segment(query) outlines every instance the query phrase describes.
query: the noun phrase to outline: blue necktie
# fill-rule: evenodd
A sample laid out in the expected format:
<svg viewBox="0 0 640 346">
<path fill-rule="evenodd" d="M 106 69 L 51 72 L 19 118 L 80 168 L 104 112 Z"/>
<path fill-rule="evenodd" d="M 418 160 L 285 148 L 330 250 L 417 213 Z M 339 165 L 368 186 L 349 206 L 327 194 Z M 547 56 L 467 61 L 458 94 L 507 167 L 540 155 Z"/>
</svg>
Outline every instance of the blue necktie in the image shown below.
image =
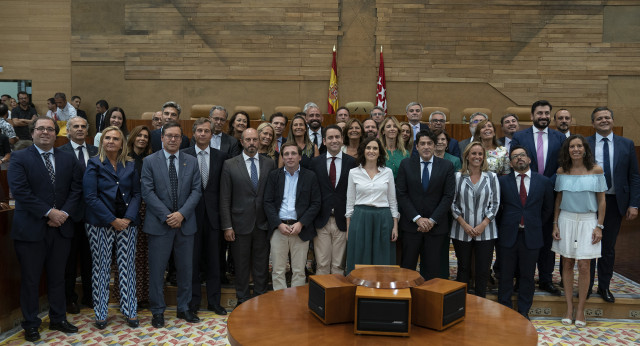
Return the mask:
<svg viewBox="0 0 640 346">
<path fill-rule="evenodd" d="M 254 190 L 258 191 L 257 190 L 258 184 L 258 176 L 257 167 L 255 164 L 255 158 L 250 158 L 251 162 L 251 181 L 253 185 Z"/>
<path fill-rule="evenodd" d="M 610 158 L 609 147 L 608 143 L 609 139 L 605 137 L 605 138 L 602 139 L 604 143 L 603 144 L 603 153 L 604 173 L 607 185 L 607 188 L 610 189 L 612 185 L 611 171 L 610 164 Z"/>
<path fill-rule="evenodd" d="M 430 162 L 421 162 L 424 164 L 424 168 L 422 174 L 422 184 L 423 190 L 426 194 L 427 188 L 428 190 L 430 175 L 429 176 L 428 164 L 429 166 Z"/>
</svg>

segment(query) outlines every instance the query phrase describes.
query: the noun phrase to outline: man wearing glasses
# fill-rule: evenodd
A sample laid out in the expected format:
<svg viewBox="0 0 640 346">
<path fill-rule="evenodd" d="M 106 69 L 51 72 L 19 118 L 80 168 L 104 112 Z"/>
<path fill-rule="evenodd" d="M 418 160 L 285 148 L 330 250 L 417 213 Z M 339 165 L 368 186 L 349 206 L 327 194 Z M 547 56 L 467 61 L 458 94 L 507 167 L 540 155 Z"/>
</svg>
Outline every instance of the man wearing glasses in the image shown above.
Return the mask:
<svg viewBox="0 0 640 346">
<path fill-rule="evenodd" d="M 485 113 L 479 112 L 475 112 L 477 113 L 472 114 L 470 118 L 469 127 L 471 137 L 463 140 L 459 142 L 459 152 L 462 153 L 468 144 L 472 142 L 474 139 L 473 137 L 476 130 L 477 124 L 482 121 L 488 119 L 488 117 Z"/>
<path fill-rule="evenodd" d="M 224 126 L 227 120 L 228 112 L 223 106 L 214 106 L 210 111 L 209 119 L 212 121 L 212 130 L 211 147 L 219 150 L 226 154 L 228 158 L 234 157 L 240 154 L 242 150 L 237 139 L 223 132 Z"/>
<path fill-rule="evenodd" d="M 53 148 L 57 134 L 54 121 L 46 117 L 38 117 L 30 126 L 31 134 L 34 144 L 21 151 L 13 152 L 8 173 L 8 183 L 15 199 L 15 208 L 11 234 L 20 267 L 21 278 L 20 291 L 20 304 L 24 319 L 22 326 L 25 331 L 25 340 L 32 342 L 40 339 L 39 328 L 42 320 L 38 318 L 39 306 L 38 294 L 43 267 L 46 269 L 48 290 L 50 329 L 73 334 L 79 330 L 66 320 L 66 304 L 64 283 L 65 267 L 74 231 L 73 223 L 68 216 L 75 217 L 82 192 L 82 172 L 74 155 Z"/>
<path fill-rule="evenodd" d="M 446 131 L 445 127 L 446 119 L 446 114 L 440 111 L 435 111 L 430 114 L 429 119 L 429 129 L 432 131 L 439 129 L 442 131 Z M 449 143 L 448 152 L 456 157 L 461 158 L 461 153 L 459 147 L 458 141 L 452 137 Z"/>
<path fill-rule="evenodd" d="M 155 112 L 152 118 L 152 130 L 157 130 L 162 128 L 163 122 L 162 115 L 162 111 L 158 111 L 156 112 Z"/>
</svg>

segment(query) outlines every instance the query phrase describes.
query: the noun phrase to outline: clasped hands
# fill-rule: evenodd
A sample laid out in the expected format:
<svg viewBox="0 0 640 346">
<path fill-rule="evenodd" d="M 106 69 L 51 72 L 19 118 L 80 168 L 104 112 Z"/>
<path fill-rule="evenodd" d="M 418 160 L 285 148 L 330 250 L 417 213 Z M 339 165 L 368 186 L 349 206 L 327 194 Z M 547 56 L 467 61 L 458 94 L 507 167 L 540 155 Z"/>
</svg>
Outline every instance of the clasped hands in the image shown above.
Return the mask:
<svg viewBox="0 0 640 346">
<path fill-rule="evenodd" d="M 287 225 L 283 223 L 281 223 L 278 227 L 278 229 L 282 235 L 288 236 L 292 236 L 297 235 L 300 233 L 303 226 L 300 222 L 297 222 L 292 225 Z"/>
<path fill-rule="evenodd" d="M 166 222 L 169 227 L 174 228 L 178 228 L 182 225 L 181 224 L 184 219 L 184 217 L 181 213 L 176 211 L 168 215 L 167 216 Z"/>
<path fill-rule="evenodd" d="M 430 220 L 430 219 L 422 217 L 421 217 L 417 220 L 416 219 L 416 223 L 418 226 L 417 232 L 429 232 L 435 225 L 435 223 Z"/>
<path fill-rule="evenodd" d="M 60 227 L 67 220 L 68 216 L 69 215 L 62 211 L 55 208 L 52 208 L 47 216 L 49 220 L 48 219 L 47 224 L 51 227 Z"/>
</svg>

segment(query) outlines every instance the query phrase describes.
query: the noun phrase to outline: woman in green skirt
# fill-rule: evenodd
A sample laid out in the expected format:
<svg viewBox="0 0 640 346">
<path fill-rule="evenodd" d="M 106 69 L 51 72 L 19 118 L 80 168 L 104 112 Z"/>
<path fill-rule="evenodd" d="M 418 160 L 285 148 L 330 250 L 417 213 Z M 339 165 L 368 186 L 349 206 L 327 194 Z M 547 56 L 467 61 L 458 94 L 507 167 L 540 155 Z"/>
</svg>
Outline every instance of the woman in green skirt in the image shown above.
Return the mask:
<svg viewBox="0 0 640 346">
<path fill-rule="evenodd" d="M 390 265 L 395 264 L 395 242 L 398 236 L 398 229 L 397 224 L 399 215 L 397 204 L 394 180 L 392 170 L 385 166 L 386 153 L 378 138 L 368 138 L 363 141 L 358 149 L 358 167 L 350 170 L 348 182 L 346 211 L 347 233 L 347 239 L 346 274 L 353 270 L 356 264 L 367 264 Z"/>
</svg>

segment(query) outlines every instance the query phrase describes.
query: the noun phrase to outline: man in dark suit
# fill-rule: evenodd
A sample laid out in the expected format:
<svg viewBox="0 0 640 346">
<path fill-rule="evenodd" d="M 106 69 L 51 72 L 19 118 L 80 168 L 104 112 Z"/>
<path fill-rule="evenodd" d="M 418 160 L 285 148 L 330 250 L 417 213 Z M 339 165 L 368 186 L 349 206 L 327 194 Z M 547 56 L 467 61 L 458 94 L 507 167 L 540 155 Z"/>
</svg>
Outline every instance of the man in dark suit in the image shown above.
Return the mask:
<svg viewBox="0 0 640 346">
<path fill-rule="evenodd" d="M 87 117 L 86 112 L 80 109 L 79 108 L 81 104 L 81 98 L 78 96 L 72 96 L 71 98 L 71 102 L 72 106 L 76 109 L 77 115 L 78 116 L 83 118 L 87 121 Z"/>
<path fill-rule="evenodd" d="M 313 171 L 300 167 L 300 161 L 303 151 L 294 143 L 285 143 L 281 148 L 280 154 L 284 164 L 283 168 L 273 170 L 269 173 L 264 195 L 264 210 L 269 222 L 269 228 L 267 236 L 271 244 L 272 272 L 272 281 L 274 290 L 285 289 L 287 285 L 285 276 L 287 264 L 290 254 L 291 280 L 291 287 L 301 286 L 305 285 L 305 268 L 309 246 L 309 241 L 315 237 L 316 231 L 313 222 L 320 208 L 321 198 L 316 176 Z"/>
<path fill-rule="evenodd" d="M 280 151 L 281 146 L 287 141 L 287 138 L 283 137 L 283 134 L 286 128 L 288 122 L 288 118 L 284 114 L 280 112 L 276 112 L 270 116 L 269 121 L 273 127 L 275 134 L 274 136 L 277 143 L 276 144 L 277 146 L 276 151 Z"/>
<path fill-rule="evenodd" d="M 597 260 L 598 280 L 598 292 L 606 302 L 614 302 L 615 298 L 610 291 L 609 286 L 612 277 L 615 258 L 615 245 L 623 216 L 627 220 L 634 220 L 638 214 L 638 207 L 640 203 L 640 177 L 638 164 L 633 141 L 613 134 L 614 119 L 612 111 L 606 107 L 597 107 L 591 114 L 592 123 L 596 131 L 595 135 L 587 137 L 587 141 L 598 164 L 604 168 L 608 189 L 605 194 L 606 206 L 601 252 L 602 257 Z M 596 259 L 591 261 L 591 280 L 588 292 L 590 293 L 594 282 Z"/>
<path fill-rule="evenodd" d="M 276 168 L 275 162 L 271 159 L 257 153 L 258 141 L 258 134 L 255 129 L 249 128 L 242 133 L 242 143 L 244 150 L 242 154 L 227 160 L 224 164 L 220 184 L 220 209 L 221 227 L 225 233 L 225 239 L 230 242 L 236 273 L 235 283 L 238 305 L 251 298 L 249 287 L 250 272 L 254 283 L 254 295 L 259 295 L 267 292 L 268 276 L 269 244 L 267 236 L 269 225 L 263 207 L 263 198 L 268 175 L 270 171 Z"/>
<path fill-rule="evenodd" d="M 105 100 L 99 100 L 96 104 L 96 133 L 101 132 L 104 128 L 108 127 L 106 125 L 106 114 L 109 108 L 108 102 Z"/>
<path fill-rule="evenodd" d="M 429 130 L 429 126 L 427 124 L 421 123 L 422 117 L 422 108 L 423 108 L 421 104 L 417 102 L 410 102 L 406 107 L 406 114 L 408 121 L 412 128 L 413 133 L 414 143 L 416 143 L 416 138 L 418 133 L 422 131 Z"/>
<path fill-rule="evenodd" d="M 56 137 L 55 123 L 48 117 L 39 117 L 30 126 L 34 145 L 28 147 L 24 150 L 14 152 L 11 158 L 8 179 L 9 186 L 15 199 L 15 208 L 11 234 L 19 263 L 21 276 L 20 293 L 20 304 L 24 319 L 22 326 L 25 331 L 25 340 L 33 342 L 40 338 L 38 330 L 41 323 L 38 306 L 40 280 L 43 267 L 46 267 L 50 321 L 49 329 L 62 331 L 66 333 L 74 333 L 79 330 L 66 320 L 65 278 L 65 267 L 74 230 L 72 221 L 67 218 L 75 216 L 82 192 L 82 173 L 74 156 L 53 147 Z"/>
<path fill-rule="evenodd" d="M 547 100 L 541 100 L 534 102 L 531 108 L 531 117 L 533 121 L 533 127 L 514 133 L 511 146 L 522 145 L 530 154 L 531 162 L 530 167 L 533 171 L 543 175 L 551 179 L 552 183 L 555 183 L 555 176 L 558 165 L 558 153 L 566 137 L 558 131 L 549 128 L 552 106 Z M 560 290 L 552 283 L 552 274 L 554 269 L 555 259 L 555 253 L 551 252 L 552 238 L 552 225 L 550 219 L 543 227 L 543 234 L 544 246 L 540 249 L 538 261 L 539 281 L 539 288 L 548 292 L 554 295 L 560 295 Z"/>
<path fill-rule="evenodd" d="M 227 121 L 228 114 L 226 109 L 221 106 L 214 106 L 210 111 L 209 118 L 213 124 L 212 137 L 210 147 L 217 149 L 226 154 L 228 158 L 234 157 L 241 154 L 242 150 L 237 140 L 233 137 L 223 132 L 224 126 Z"/>
<path fill-rule="evenodd" d="M 198 160 L 202 185 L 202 196 L 195 210 L 197 229 L 194 240 L 193 263 L 192 297 L 189 307 L 196 314 L 200 306 L 201 296 L 201 271 L 204 275 L 207 297 L 208 309 L 220 315 L 226 315 L 226 311 L 220 304 L 221 293 L 219 243 L 220 235 L 219 198 L 220 176 L 223 164 L 227 157 L 224 153 L 210 147 L 212 122 L 207 118 L 198 118 L 193 125 L 193 131 L 196 141 L 196 146 L 181 150 L 183 153 L 193 156 Z M 200 266 L 202 262 L 204 269 Z"/>
<path fill-rule="evenodd" d="M 532 304 L 535 288 L 534 274 L 539 251 L 543 244 L 543 226 L 553 215 L 554 199 L 552 183 L 547 177 L 530 170 L 529 165 L 531 161 L 525 148 L 521 146 L 513 146 L 510 153 L 510 162 L 514 171 L 507 175 L 499 177 L 501 195 L 500 202 L 500 211 L 501 215 L 498 230 L 498 245 L 500 249 L 500 262 L 501 278 L 499 282 L 498 295 L 499 302 L 505 306 L 512 307 L 513 280 L 516 275 L 519 282 L 518 299 L 518 312 L 527 318 L 529 310 Z"/>
<path fill-rule="evenodd" d="M 83 292 L 82 303 L 87 306 L 93 307 L 92 298 L 92 283 L 91 279 L 92 271 L 92 259 L 85 227 L 84 212 L 85 210 L 83 198 L 81 198 L 76 214 L 72 216 L 74 231 L 74 235 L 71 241 L 70 251 L 66 266 L 65 275 L 65 291 L 67 306 L 67 312 L 74 314 L 79 313 L 78 296 L 75 291 L 77 266 L 79 261 L 81 269 L 82 291 Z M 84 173 L 89 158 L 98 155 L 98 148 L 85 142 L 88 131 L 88 123 L 86 119 L 80 117 L 76 117 L 69 120 L 66 125 L 69 142 L 59 147 L 58 149 L 72 154 L 77 158 L 80 169 Z"/>
<path fill-rule="evenodd" d="M 323 133 L 327 152 L 312 159 L 310 167 L 316 174 L 322 201 L 320 210 L 316 217 L 314 224 L 318 234 L 314 239 L 314 249 L 317 266 L 315 275 L 334 274 L 343 274 L 346 248 L 346 200 L 349 171 L 357 166 L 355 159 L 341 151 L 343 141 L 341 129 L 336 125 L 328 125 Z"/>
<path fill-rule="evenodd" d="M 399 208 L 402 215 L 399 226 L 402 239 L 402 255 L 401 266 L 408 269 L 415 270 L 419 256 L 421 261 L 420 273 L 427 280 L 438 277 L 440 272 L 440 262 L 443 237 L 448 237 L 450 229 L 447 213 L 450 209 L 454 198 L 455 186 L 454 168 L 450 161 L 436 157 L 434 154 L 436 137 L 429 131 L 420 131 L 416 137 L 418 155 L 413 155 L 401 162 L 396 181 L 397 196 Z"/>
<path fill-rule="evenodd" d="M 149 293 L 150 309 L 153 315 L 152 322 L 153 327 L 160 328 L 164 326 L 164 314 L 165 307 L 163 287 L 165 269 L 172 250 L 175 252 L 175 260 L 177 275 L 177 317 L 191 323 L 200 322 L 199 318 L 188 308 L 192 293 L 192 265 L 194 242 L 194 235 L 197 231 L 195 209 L 201 198 L 201 176 L 197 160 L 192 156 L 179 152 L 180 140 L 182 133 L 180 125 L 174 122 L 164 123 L 162 134 L 163 149 L 144 158 L 141 176 L 142 196 L 147 206 L 143 232 L 148 233 L 149 269 Z"/>
<path fill-rule="evenodd" d="M 446 132 L 445 126 L 446 128 L 446 114 L 440 111 L 433 111 L 429 116 L 429 129 L 432 131 L 439 129 Z M 451 137 L 450 139 L 448 150 L 449 153 L 461 159 L 461 154 L 457 140 Z"/>
<path fill-rule="evenodd" d="M 306 115 L 306 120 L 308 127 L 308 132 L 310 140 L 317 146 L 320 154 L 326 153 L 326 146 L 322 143 L 323 133 L 322 124 L 323 120 L 323 116 L 319 109 L 318 105 L 312 102 L 309 102 L 304 106 L 303 111 Z"/>
<path fill-rule="evenodd" d="M 181 111 L 180 105 L 173 101 L 169 101 L 164 103 L 162 107 L 162 115 L 164 124 L 171 122 L 177 122 Z M 158 129 L 151 132 L 150 138 L 152 150 L 154 153 L 162 149 L 163 142 L 161 139 L 162 129 Z M 180 149 L 185 149 L 189 147 L 190 143 L 189 138 L 183 134 L 181 138 Z"/>
<path fill-rule="evenodd" d="M 507 113 L 501 117 L 501 123 L 502 131 L 505 136 L 499 138 L 500 143 L 507 149 L 507 152 L 510 152 L 512 138 L 514 133 L 516 133 L 519 129 L 519 120 L 517 115 L 512 113 Z"/>
</svg>

